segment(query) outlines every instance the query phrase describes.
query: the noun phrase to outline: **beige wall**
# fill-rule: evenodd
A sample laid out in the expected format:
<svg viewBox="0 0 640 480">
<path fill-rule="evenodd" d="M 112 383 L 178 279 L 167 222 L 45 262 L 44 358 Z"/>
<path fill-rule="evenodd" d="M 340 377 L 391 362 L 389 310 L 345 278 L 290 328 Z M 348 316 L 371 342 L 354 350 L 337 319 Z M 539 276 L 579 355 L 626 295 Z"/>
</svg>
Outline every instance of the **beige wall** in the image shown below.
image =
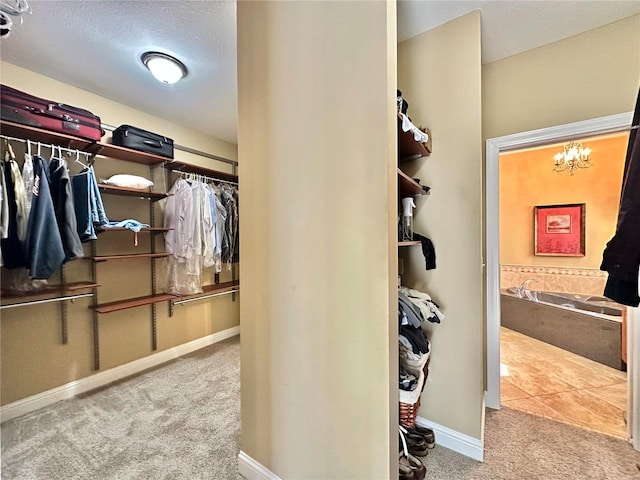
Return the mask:
<svg viewBox="0 0 640 480">
<path fill-rule="evenodd" d="M 632 111 L 635 104 L 640 78 L 640 56 L 637 49 L 640 44 L 640 14 L 579 35 L 494 62 L 482 66 L 483 135 L 485 139 L 624 112 Z"/>
<path fill-rule="evenodd" d="M 91 297 L 68 304 L 69 343 L 65 345 L 60 342 L 60 306 L 53 303 L 2 310 L 1 319 L 1 382 L 2 404 L 6 404 L 93 374 L 93 350 Z M 177 143 L 231 159 L 238 158 L 235 146 L 54 80 L 7 63 L 1 63 L 1 83 L 41 96 L 88 109 L 101 116 L 103 122 L 113 125 L 128 123 L 172 137 Z M 212 300 L 193 303 L 183 307 L 176 307 L 174 317 L 169 317 L 166 302 L 158 305 L 158 350 L 164 350 L 237 325 L 239 321 L 238 301 L 232 302 L 230 295 Z M 101 371 L 151 354 L 151 306 L 145 306 L 99 316 Z M 151 294 L 150 260 L 135 259 L 130 261 L 101 262 L 97 266 L 99 302 Z M 135 198 L 103 195 L 107 214 L 112 219 L 134 218 L 149 222 L 149 202 Z M 134 247 L 132 234 L 111 232 L 101 235 L 96 242 L 97 254 L 145 252 L 150 248 L 149 235 L 140 234 L 140 246 Z M 98 157 L 95 167 L 98 178 L 105 178 L 116 173 L 128 173 L 150 177 L 148 166 Z M 91 264 L 89 260 L 75 260 L 65 266 L 67 281 L 91 280 Z M 176 151 L 176 159 L 228 172 L 229 165 Z M 163 222 L 159 205 L 156 209 L 157 224 Z M 78 171 L 80 166 L 70 161 L 71 173 Z M 8 281 L 7 272 L 3 270 L 3 285 Z M 59 283 L 59 277 L 56 273 L 50 283 Z M 85 244 L 85 254 L 90 256 L 90 246 Z M 230 273 L 225 271 L 222 280 L 230 279 Z M 157 241 L 158 249 L 163 248 L 160 237 Z M 163 177 L 157 171 L 156 180 Z M 207 275 L 207 281 L 212 281 L 212 275 Z M 159 262 L 159 273 L 164 270 Z"/>
<path fill-rule="evenodd" d="M 405 267 L 404 284 L 429 293 L 442 308 L 447 317 L 442 324 L 429 328 L 432 345 L 430 372 L 431 379 L 424 391 L 420 416 L 475 438 L 481 438 L 483 395 L 482 347 L 483 317 L 481 254 L 481 197 L 482 165 L 480 81 L 480 12 L 474 12 L 398 45 L 398 85 L 409 104 L 409 113 L 414 122 L 430 127 L 433 137 L 433 152 L 430 157 L 416 160 L 402 167 L 413 177 L 420 177 L 423 183 L 432 187 L 430 196 L 417 199 L 417 208 L 414 214 L 414 230 L 431 238 L 436 249 L 437 269 L 429 271 L 424 270 L 424 260 L 420 248 L 413 247 L 403 252 Z"/>
<path fill-rule="evenodd" d="M 396 247 L 395 224 L 395 4 L 391 2 L 238 2 L 239 148 L 242 204 L 241 239 L 243 294 L 241 300 L 242 372 L 242 450 L 283 479 L 383 479 L 397 476 L 397 332 L 395 278 Z"/>
</svg>

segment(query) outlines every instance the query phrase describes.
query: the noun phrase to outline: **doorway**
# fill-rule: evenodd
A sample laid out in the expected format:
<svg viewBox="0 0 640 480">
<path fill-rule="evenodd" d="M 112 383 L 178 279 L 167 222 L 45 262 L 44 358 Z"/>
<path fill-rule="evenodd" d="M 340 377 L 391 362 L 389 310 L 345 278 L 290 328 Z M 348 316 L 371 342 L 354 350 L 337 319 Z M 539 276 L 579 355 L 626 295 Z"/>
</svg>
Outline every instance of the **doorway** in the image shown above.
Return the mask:
<svg viewBox="0 0 640 480">
<path fill-rule="evenodd" d="M 499 221 L 499 154 L 519 149 L 538 147 L 555 142 L 563 142 L 575 137 L 587 137 L 625 130 L 631 125 L 632 113 L 626 113 L 612 116 L 491 139 L 487 140 L 486 153 L 486 258 L 487 264 L 486 287 L 487 323 L 486 327 L 487 337 L 486 349 L 487 355 L 487 392 L 486 403 L 489 408 L 499 409 L 501 404 L 500 397 L 500 248 Z M 629 355 L 628 360 L 629 370 L 628 381 L 629 401 L 627 407 L 627 421 L 635 449 L 639 449 L 640 445 L 637 440 L 640 429 L 637 412 L 637 400 L 640 396 L 638 378 L 637 358 L 634 354 L 638 349 L 634 347 L 640 342 L 636 325 L 637 309 L 627 309 L 627 328 L 629 340 Z"/>
</svg>

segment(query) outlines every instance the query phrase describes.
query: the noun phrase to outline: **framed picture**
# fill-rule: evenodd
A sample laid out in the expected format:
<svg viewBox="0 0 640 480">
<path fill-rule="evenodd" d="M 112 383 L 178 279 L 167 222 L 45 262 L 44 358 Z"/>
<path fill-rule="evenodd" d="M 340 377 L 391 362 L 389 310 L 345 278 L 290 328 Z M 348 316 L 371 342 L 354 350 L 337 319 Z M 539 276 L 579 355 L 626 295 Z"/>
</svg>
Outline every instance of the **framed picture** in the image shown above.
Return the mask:
<svg viewBox="0 0 640 480">
<path fill-rule="evenodd" d="M 534 254 L 542 256 L 585 256 L 585 203 L 577 204 L 534 206 Z"/>
</svg>

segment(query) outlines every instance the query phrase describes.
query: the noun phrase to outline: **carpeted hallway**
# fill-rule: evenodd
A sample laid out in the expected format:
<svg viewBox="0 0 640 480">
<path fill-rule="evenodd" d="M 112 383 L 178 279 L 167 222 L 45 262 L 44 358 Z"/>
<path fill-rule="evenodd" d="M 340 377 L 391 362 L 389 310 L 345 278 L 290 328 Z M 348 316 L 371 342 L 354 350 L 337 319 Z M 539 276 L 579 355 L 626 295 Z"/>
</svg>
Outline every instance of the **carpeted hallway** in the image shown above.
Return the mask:
<svg viewBox="0 0 640 480">
<path fill-rule="evenodd" d="M 200 480 L 238 480 L 237 466 L 240 424 L 239 385 L 239 337 L 235 337 L 118 383 L 75 399 L 64 401 L 2 424 L 2 451 L 1 464 L 3 480 Z M 455 480 L 531 480 L 640 479 L 636 463 L 640 461 L 640 454 L 624 441 L 506 408 L 497 412 L 488 410 L 485 437 L 485 463 L 479 463 L 439 446 L 425 458 L 428 479 Z M 325 480 L 319 476 L 313 480 Z"/>
</svg>

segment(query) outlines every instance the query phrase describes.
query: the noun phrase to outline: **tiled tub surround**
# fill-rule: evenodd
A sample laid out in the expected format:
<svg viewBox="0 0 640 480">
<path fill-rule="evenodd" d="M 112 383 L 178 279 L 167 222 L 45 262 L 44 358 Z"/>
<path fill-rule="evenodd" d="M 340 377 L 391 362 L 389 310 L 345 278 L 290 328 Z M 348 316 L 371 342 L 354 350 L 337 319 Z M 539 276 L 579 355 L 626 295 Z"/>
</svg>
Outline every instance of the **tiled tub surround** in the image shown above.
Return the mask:
<svg viewBox="0 0 640 480">
<path fill-rule="evenodd" d="M 608 274 L 597 269 L 591 269 L 564 267 L 554 267 L 523 265 L 505 265 L 500 266 L 501 274 L 500 284 L 502 289 L 521 285 L 525 281 L 530 279 L 535 280 L 528 284 L 530 289 L 546 291 L 574 293 L 597 295 L 602 295 Z"/>
<path fill-rule="evenodd" d="M 571 300 L 575 295 L 561 293 L 557 294 L 533 290 L 529 292 L 535 299 L 519 298 L 512 287 L 501 292 L 501 325 L 510 329 L 600 363 L 619 370 L 623 369 L 622 334 L 622 307 L 616 308 L 617 304 L 601 297 L 595 302 Z M 580 295 L 583 300 L 589 297 Z M 606 312 L 601 314 L 599 310 Z"/>
</svg>

